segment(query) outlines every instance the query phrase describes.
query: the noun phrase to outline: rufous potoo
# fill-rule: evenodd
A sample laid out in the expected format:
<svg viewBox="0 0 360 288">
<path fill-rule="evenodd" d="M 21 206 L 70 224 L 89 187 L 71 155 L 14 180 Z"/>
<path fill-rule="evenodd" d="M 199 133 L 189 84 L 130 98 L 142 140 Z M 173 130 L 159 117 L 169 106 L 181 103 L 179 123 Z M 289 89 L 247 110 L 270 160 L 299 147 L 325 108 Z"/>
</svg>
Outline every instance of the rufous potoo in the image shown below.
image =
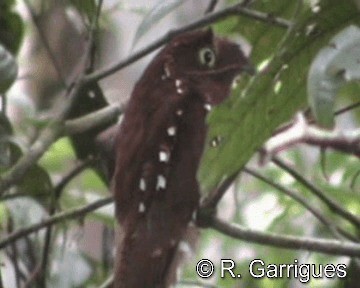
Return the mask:
<svg viewBox="0 0 360 288">
<path fill-rule="evenodd" d="M 116 207 L 116 214 L 122 230 L 122 238 L 117 248 L 114 288 L 160 288 L 169 287 L 168 272 L 181 239 L 199 202 L 199 186 L 196 178 L 196 174 L 203 151 L 207 128 L 205 118 L 212 106 L 220 104 L 229 94 L 234 78 L 248 66 L 248 61 L 238 45 L 225 39 L 214 36 L 211 28 L 185 33 L 172 39 L 158 54 L 148 66 L 133 91 L 115 140 L 115 170 L 112 180 L 112 186 Z"/>
</svg>

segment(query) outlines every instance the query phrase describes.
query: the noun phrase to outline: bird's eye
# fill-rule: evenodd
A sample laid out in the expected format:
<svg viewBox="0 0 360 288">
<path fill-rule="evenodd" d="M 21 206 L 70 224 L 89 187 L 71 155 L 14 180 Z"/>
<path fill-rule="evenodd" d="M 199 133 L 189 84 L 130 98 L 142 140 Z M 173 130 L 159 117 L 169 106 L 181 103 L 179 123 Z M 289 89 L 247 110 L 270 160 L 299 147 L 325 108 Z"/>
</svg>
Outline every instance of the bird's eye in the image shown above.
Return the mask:
<svg viewBox="0 0 360 288">
<path fill-rule="evenodd" d="M 208 47 L 204 47 L 206 48 L 201 48 L 199 51 L 199 58 L 200 64 L 209 68 L 210 68 L 214 67 L 216 60 L 216 56 L 214 50 Z"/>
</svg>

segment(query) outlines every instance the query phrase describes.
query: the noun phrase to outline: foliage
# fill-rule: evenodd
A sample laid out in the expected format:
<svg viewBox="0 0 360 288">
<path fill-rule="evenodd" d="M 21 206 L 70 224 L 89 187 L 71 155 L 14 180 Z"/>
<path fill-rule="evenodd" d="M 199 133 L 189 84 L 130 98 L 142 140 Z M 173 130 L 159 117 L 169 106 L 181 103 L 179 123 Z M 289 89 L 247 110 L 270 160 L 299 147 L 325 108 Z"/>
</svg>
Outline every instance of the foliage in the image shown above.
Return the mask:
<svg viewBox="0 0 360 288">
<path fill-rule="evenodd" d="M 329 38 L 350 23 L 358 21 L 358 11 L 353 2 L 349 1 L 345 3 L 334 0 L 321 1 L 318 7 L 319 11 L 315 14 L 309 5 L 304 5 L 301 9 L 297 8 L 299 1 L 277 1 L 275 6 L 272 1 L 257 1 L 260 10 L 269 11 L 280 16 L 294 15 L 295 26 L 280 38 L 278 33 L 271 32 L 277 28 L 263 25 L 259 30 L 255 30 L 257 26 L 249 19 L 239 20 L 238 29 L 254 47 L 253 56 L 256 65 L 260 65 L 264 60 L 271 60 L 266 68 L 266 73 L 260 73 L 245 87 L 240 84 L 229 101 L 214 111 L 209 118 L 209 124 L 211 128 L 208 134 L 208 143 L 215 138 L 222 139 L 220 145 L 214 149 L 208 144 L 202 166 L 199 173 L 203 191 L 210 191 L 220 183 L 226 175 L 231 175 L 243 167 L 254 153 L 274 131 L 281 124 L 291 119 L 295 112 L 306 107 L 306 82 L 309 65 L 319 49 L 328 43 Z M 275 47 L 274 51 L 268 48 Z"/>
<path fill-rule="evenodd" d="M 16 53 L 19 49 L 23 35 L 23 24 L 21 18 L 17 13 L 13 12 L 13 9 L 15 4 L 15 0 L 3 0 L 0 4 L 0 43 L 6 47 L 12 53 Z"/>
</svg>

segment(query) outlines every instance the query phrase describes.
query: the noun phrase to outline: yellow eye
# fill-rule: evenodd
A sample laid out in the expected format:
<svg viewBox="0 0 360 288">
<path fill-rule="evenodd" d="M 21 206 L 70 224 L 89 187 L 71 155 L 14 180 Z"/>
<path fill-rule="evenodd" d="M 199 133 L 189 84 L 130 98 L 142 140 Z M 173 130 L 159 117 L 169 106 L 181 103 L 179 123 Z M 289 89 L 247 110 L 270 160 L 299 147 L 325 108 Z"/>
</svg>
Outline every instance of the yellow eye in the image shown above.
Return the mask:
<svg viewBox="0 0 360 288">
<path fill-rule="evenodd" d="M 199 51 L 199 58 L 200 64 L 209 68 L 210 68 L 214 67 L 216 60 L 216 56 L 214 50 L 208 47 L 204 47 L 206 48 L 201 48 Z"/>
</svg>

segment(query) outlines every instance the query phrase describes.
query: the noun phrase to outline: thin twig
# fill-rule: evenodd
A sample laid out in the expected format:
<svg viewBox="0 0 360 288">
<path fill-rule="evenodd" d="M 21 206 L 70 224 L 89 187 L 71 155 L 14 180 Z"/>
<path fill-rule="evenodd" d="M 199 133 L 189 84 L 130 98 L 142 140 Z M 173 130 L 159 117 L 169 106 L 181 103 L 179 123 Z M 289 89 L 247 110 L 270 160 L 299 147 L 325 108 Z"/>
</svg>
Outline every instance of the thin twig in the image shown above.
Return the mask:
<svg viewBox="0 0 360 288">
<path fill-rule="evenodd" d="M 27 196 L 29 195 L 25 193 L 14 193 L 12 194 L 6 194 L 0 197 L 0 202 L 7 201 L 22 197 Z"/>
<path fill-rule="evenodd" d="M 304 207 L 312 214 L 322 223 L 340 240 L 346 238 L 354 242 L 359 242 L 359 239 L 358 239 L 337 225 L 328 220 L 322 213 L 318 208 L 312 205 L 310 201 L 301 195 L 292 190 L 281 185 L 275 182 L 255 171 L 249 168 L 245 167 L 243 171 L 264 182 L 282 192 L 286 195 L 293 199 Z"/>
<path fill-rule="evenodd" d="M 355 103 L 340 109 L 333 114 L 336 116 L 337 116 L 347 112 L 355 109 L 360 107 L 360 102 L 357 102 Z"/>
<path fill-rule="evenodd" d="M 54 189 L 54 194 L 49 210 L 49 215 L 50 217 L 54 215 L 56 211 L 56 207 L 59 199 L 60 199 L 62 192 L 69 182 L 87 168 L 94 161 L 90 159 L 77 165 L 66 175 L 61 179 Z M 52 236 L 53 226 L 48 226 L 45 233 L 44 244 L 41 262 L 39 272 L 43 276 L 43 280 L 45 279 L 47 263 L 48 263 L 48 259 L 50 252 L 51 240 Z M 43 286 L 45 285 L 43 282 Z"/>
<path fill-rule="evenodd" d="M 33 282 L 35 282 L 38 278 L 38 276 L 40 272 L 40 265 L 36 265 L 36 266 L 31 272 L 27 280 L 23 286 L 21 287 L 24 288 L 29 288 L 33 287 Z"/>
<path fill-rule="evenodd" d="M 205 14 L 208 14 L 214 11 L 217 4 L 218 4 L 218 0 L 210 0 L 210 2 L 205 12 Z"/>
<path fill-rule="evenodd" d="M 335 129 L 331 131 L 320 129 L 315 126 L 308 124 L 304 116 L 300 113 L 298 113 L 293 124 L 286 130 L 274 136 L 267 141 L 263 147 L 262 156 L 268 159 L 280 152 L 280 151 L 288 149 L 294 145 L 301 143 L 318 146 L 324 148 L 331 148 L 360 157 L 360 129 L 357 129 L 349 131 L 343 131 Z"/>
<path fill-rule="evenodd" d="M 16 183 L 18 183 L 26 173 L 37 161 L 60 135 L 62 134 L 62 126 L 60 121 L 56 120 L 50 124 L 43 130 L 38 138 L 27 153 L 21 157 L 11 169 L 0 178 L 0 196 L 9 188 Z"/>
<path fill-rule="evenodd" d="M 170 31 L 162 37 L 156 40 L 144 48 L 125 59 L 115 64 L 90 74 L 85 77 L 85 82 L 95 82 L 100 80 L 133 63 L 140 59 L 144 56 L 157 49 L 171 40 L 175 36 L 188 31 L 203 27 L 228 17 L 238 15 L 251 18 L 268 24 L 287 29 L 292 26 L 291 22 L 287 20 L 273 16 L 273 15 L 250 9 L 237 4 L 236 5 L 229 7 L 217 12 L 206 15 L 201 19 L 175 30 Z"/>
<path fill-rule="evenodd" d="M 108 197 L 103 199 L 99 200 L 87 205 L 64 212 L 55 215 L 39 223 L 37 223 L 26 228 L 20 229 L 8 235 L 0 241 L 0 249 L 2 249 L 13 242 L 28 235 L 36 232 L 49 226 L 56 224 L 65 220 L 70 219 L 80 218 L 91 212 L 109 204 L 113 202 L 113 197 Z"/>
<path fill-rule="evenodd" d="M 70 182 L 72 180 L 76 177 L 95 162 L 94 159 L 89 159 L 80 163 L 79 163 L 64 176 L 63 177 L 54 188 L 54 194 L 55 198 L 60 198 L 61 194 L 64 189 Z"/>
<path fill-rule="evenodd" d="M 350 105 L 344 107 L 334 112 L 334 116 L 339 116 L 345 113 L 360 107 L 360 102 L 357 102 Z M 278 128 L 277 128 L 273 134 L 273 136 L 278 134 L 290 128 L 294 123 L 294 121 L 292 120 L 282 125 Z M 316 122 L 314 118 L 312 117 L 308 117 L 308 113 L 311 110 L 307 109 L 305 110 L 304 111 L 304 115 L 305 114 L 309 124 L 313 124 Z"/>
<path fill-rule="evenodd" d="M 8 251 L 6 251 L 9 258 L 14 268 L 15 277 L 16 283 L 16 287 L 19 288 L 20 286 L 20 281 L 22 276 L 24 276 L 20 269 L 18 260 L 18 251 L 16 243 L 11 243 L 11 244 Z M 7 232 L 10 233 L 14 231 L 12 231 L 13 225 L 13 220 L 10 216 Z"/>
<path fill-rule="evenodd" d="M 114 275 L 111 275 L 110 277 L 106 279 L 104 283 L 99 286 L 99 288 L 108 288 L 113 287 L 114 277 Z"/>
<path fill-rule="evenodd" d="M 214 191 L 201 201 L 201 208 L 199 209 L 214 209 L 220 201 L 226 192 L 232 184 L 237 177 L 239 173 L 238 171 L 231 176 L 227 178 L 226 179 L 219 187 L 214 189 Z"/>
<path fill-rule="evenodd" d="M 330 210 L 347 220 L 351 223 L 357 227 L 360 227 L 360 218 L 354 215 L 342 207 L 336 202 L 328 196 L 324 192 L 309 181 L 294 169 L 288 165 L 284 163 L 281 159 L 277 157 L 273 157 L 272 162 L 276 164 L 276 165 L 284 170 L 288 173 L 315 195 L 327 205 Z"/>
<path fill-rule="evenodd" d="M 355 257 L 360 257 L 360 244 L 335 240 L 320 239 L 308 238 L 296 236 L 285 236 L 272 233 L 256 231 L 243 227 L 237 224 L 231 224 L 215 217 L 211 220 L 210 228 L 215 230 L 230 237 L 248 242 L 276 247 L 286 249 L 311 251 L 333 255 L 339 255 Z"/>
</svg>

